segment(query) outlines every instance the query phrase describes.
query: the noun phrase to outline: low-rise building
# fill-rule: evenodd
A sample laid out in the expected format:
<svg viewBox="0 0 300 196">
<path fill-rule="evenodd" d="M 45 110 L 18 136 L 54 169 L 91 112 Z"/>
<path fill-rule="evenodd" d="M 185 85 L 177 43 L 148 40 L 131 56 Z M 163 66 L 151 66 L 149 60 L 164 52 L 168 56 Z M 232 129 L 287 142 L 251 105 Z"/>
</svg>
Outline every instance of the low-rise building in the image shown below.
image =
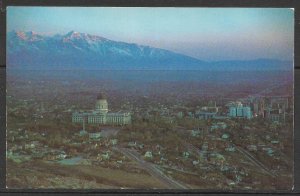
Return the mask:
<svg viewBox="0 0 300 196">
<path fill-rule="evenodd" d="M 257 151 L 257 146 L 255 145 L 248 145 L 247 148 L 249 151 Z"/>
<path fill-rule="evenodd" d="M 212 130 L 210 131 L 221 129 L 226 129 L 227 128 L 227 124 L 223 122 L 219 122 L 217 123 L 213 123 L 210 128 Z"/>
<path fill-rule="evenodd" d="M 101 138 L 101 132 L 96 132 L 94 133 L 89 133 L 89 138 L 92 139 L 97 139 Z"/>
<path fill-rule="evenodd" d="M 153 157 L 152 152 L 153 151 L 146 151 L 145 155 L 143 156 L 147 158 L 152 158 Z"/>
<path fill-rule="evenodd" d="M 216 115 L 217 117 L 218 110 L 218 106 L 217 108 L 215 104 L 214 106 L 205 106 L 200 108 L 202 109 L 197 110 L 195 113 L 195 117 L 200 118 L 198 119 L 203 119 L 207 120 L 208 119 L 213 119 Z"/>
</svg>

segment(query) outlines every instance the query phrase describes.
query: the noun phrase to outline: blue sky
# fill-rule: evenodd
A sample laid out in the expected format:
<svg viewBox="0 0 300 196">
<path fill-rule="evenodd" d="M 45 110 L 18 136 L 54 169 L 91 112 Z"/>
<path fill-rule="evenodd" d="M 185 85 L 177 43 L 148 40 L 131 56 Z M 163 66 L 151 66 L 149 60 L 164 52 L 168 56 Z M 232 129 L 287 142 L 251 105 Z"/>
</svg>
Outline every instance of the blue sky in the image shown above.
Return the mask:
<svg viewBox="0 0 300 196">
<path fill-rule="evenodd" d="M 286 8 L 104 8 L 72 7 L 8 7 L 7 16 L 7 31 L 34 31 L 46 34 L 64 34 L 72 30 L 98 35 L 114 40 L 149 45 L 155 47 L 167 49 L 201 59 L 210 61 L 219 60 L 241 60 L 261 58 L 274 58 L 286 60 L 293 60 L 294 36 L 294 10 Z"/>
</svg>

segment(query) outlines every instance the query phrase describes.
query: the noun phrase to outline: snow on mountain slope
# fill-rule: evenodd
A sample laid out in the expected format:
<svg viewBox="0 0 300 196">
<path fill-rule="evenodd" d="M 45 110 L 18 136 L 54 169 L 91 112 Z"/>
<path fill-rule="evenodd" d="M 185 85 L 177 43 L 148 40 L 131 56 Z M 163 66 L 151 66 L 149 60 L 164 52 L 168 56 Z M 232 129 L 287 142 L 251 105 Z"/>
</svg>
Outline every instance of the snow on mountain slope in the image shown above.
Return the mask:
<svg viewBox="0 0 300 196">
<path fill-rule="evenodd" d="M 113 41 L 102 37 L 88 34 L 72 31 L 64 35 L 46 36 L 31 32 L 10 32 L 7 37 L 8 65 L 15 66 L 65 66 L 103 68 L 138 68 L 142 69 L 146 67 L 177 66 L 185 66 L 201 64 L 203 62 L 197 59 L 180 54 L 175 53 L 167 50 L 155 48 L 129 43 Z"/>
<path fill-rule="evenodd" d="M 206 62 L 189 56 L 162 49 L 130 43 L 115 41 L 99 36 L 72 31 L 64 35 L 58 35 L 48 36 L 39 34 L 35 32 L 20 32 L 12 31 L 7 34 L 7 62 L 8 68 L 48 69 L 96 69 L 141 70 L 229 70 L 293 70 L 293 62 L 289 61 L 283 61 L 272 59 L 260 59 L 244 61 L 239 60 L 227 61 Z"/>
</svg>

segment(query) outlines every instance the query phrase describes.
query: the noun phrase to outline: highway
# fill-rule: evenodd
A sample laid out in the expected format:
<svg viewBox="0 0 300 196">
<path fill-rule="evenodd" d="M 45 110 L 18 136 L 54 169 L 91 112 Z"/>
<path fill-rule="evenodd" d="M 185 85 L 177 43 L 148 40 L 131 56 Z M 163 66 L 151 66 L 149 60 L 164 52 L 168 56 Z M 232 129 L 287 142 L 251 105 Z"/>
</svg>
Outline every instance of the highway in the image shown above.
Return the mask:
<svg viewBox="0 0 300 196">
<path fill-rule="evenodd" d="M 268 174 L 269 175 L 273 177 L 277 177 L 276 176 L 274 173 L 270 172 L 268 168 L 262 163 L 258 160 L 250 153 L 246 150 L 240 147 L 233 144 L 237 150 L 239 152 L 246 156 L 250 161 L 260 168 L 263 172 Z"/>
<path fill-rule="evenodd" d="M 259 97 L 263 96 L 264 98 L 265 94 L 272 92 L 272 90 L 273 90 L 279 87 L 287 85 L 290 82 L 285 82 L 283 83 L 274 85 L 261 91 L 257 93 L 251 94 L 244 98 L 238 99 L 241 101 L 248 99 L 250 97 Z M 284 95 L 284 97 L 286 97 L 289 95 Z M 274 96 L 277 97 L 283 97 L 281 96 Z M 273 95 L 272 97 L 274 97 Z"/>
<path fill-rule="evenodd" d="M 276 176 L 274 173 L 270 172 L 268 168 L 262 163 L 258 160 L 250 153 L 246 150 L 240 147 L 235 145 L 236 144 L 232 144 L 237 150 L 237 151 L 241 153 L 245 156 L 255 165 L 260 168 L 263 172 L 268 174 L 269 175 L 273 177 L 277 177 Z M 200 151 L 196 147 L 191 144 L 185 142 L 185 143 L 182 144 L 190 151 L 195 153 L 200 156 Z"/>
<path fill-rule="evenodd" d="M 184 185 L 174 180 L 167 176 L 159 169 L 153 164 L 146 161 L 139 157 L 141 156 L 137 153 L 138 152 L 126 148 L 114 147 L 113 146 L 113 150 L 115 150 L 123 154 L 130 159 L 136 162 L 144 169 L 150 174 L 157 179 L 168 188 L 177 189 L 186 189 L 188 188 Z"/>
<path fill-rule="evenodd" d="M 231 143 L 237 150 L 237 151 L 241 153 L 245 156 L 253 163 L 258 167 L 265 173 L 273 177 L 277 176 L 274 173 L 270 172 L 268 168 L 262 163 L 258 160 L 250 153 L 246 150 L 240 147 L 235 145 L 236 144 Z M 200 156 L 200 150 L 196 147 L 189 143 L 185 142 L 182 144 L 191 152 L 193 152 Z"/>
</svg>

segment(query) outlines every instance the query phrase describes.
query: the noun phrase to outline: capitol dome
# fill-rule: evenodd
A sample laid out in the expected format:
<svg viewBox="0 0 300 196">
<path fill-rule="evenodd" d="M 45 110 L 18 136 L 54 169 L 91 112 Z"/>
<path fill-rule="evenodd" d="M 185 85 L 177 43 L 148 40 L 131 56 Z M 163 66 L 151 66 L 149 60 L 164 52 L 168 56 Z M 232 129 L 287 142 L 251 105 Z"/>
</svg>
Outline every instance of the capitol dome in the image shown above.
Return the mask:
<svg viewBox="0 0 300 196">
<path fill-rule="evenodd" d="M 108 103 L 106 99 L 106 96 L 102 93 L 101 93 L 97 96 L 97 100 L 95 106 L 97 112 L 102 113 L 107 113 L 108 111 Z"/>
</svg>

